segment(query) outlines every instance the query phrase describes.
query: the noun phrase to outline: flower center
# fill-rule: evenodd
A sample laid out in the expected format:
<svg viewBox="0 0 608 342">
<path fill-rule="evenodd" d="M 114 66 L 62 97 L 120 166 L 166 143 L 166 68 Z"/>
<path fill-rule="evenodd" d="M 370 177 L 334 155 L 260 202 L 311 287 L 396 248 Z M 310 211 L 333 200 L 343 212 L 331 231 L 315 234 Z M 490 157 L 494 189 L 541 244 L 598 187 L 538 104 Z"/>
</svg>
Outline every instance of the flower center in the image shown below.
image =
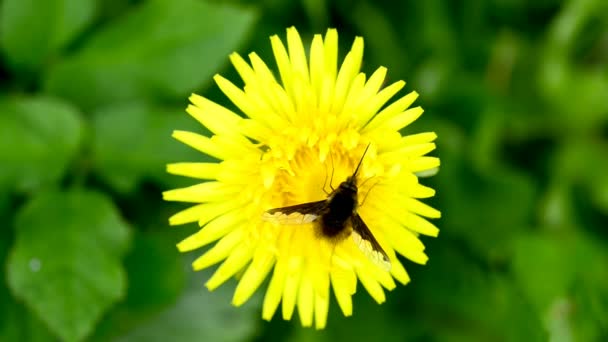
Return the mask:
<svg viewBox="0 0 608 342">
<path fill-rule="evenodd" d="M 268 191 L 273 197 L 269 199 L 271 207 L 278 207 L 299 204 L 327 199 L 329 195 L 353 174 L 357 165 L 361 159 L 366 144 L 362 142 L 355 144 L 356 148 L 346 149 L 337 139 L 331 144 L 327 144 L 327 152 L 323 151 L 323 142 L 318 143 L 320 147 L 309 147 L 301 144 L 293 153 L 293 157 L 287 159 L 269 156 L 275 167 L 274 181 Z M 379 175 L 377 167 L 371 167 L 374 163 L 374 156 L 366 155 L 357 176 L 357 184 L 360 188 L 359 198 L 369 192 L 370 178 L 375 178 Z M 281 156 L 285 151 L 274 151 Z"/>
</svg>

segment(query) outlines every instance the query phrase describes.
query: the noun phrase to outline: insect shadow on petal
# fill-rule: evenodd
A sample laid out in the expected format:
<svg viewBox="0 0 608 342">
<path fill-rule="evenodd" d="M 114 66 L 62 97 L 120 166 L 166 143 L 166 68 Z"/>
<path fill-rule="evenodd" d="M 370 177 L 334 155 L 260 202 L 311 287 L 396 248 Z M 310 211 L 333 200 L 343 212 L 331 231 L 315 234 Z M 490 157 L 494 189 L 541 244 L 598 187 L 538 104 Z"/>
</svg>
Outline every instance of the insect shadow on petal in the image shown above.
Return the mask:
<svg viewBox="0 0 608 342">
<path fill-rule="evenodd" d="M 359 249 L 374 263 L 386 270 L 390 270 L 391 265 L 387 255 L 357 212 L 358 202 L 358 196 L 357 175 L 368 149 L 370 145 L 368 144 L 352 175 L 344 181 L 323 200 L 270 209 L 265 212 L 262 217 L 264 220 L 286 225 L 292 225 L 314 223 L 323 237 L 330 239 L 342 239 L 351 235 Z"/>
</svg>

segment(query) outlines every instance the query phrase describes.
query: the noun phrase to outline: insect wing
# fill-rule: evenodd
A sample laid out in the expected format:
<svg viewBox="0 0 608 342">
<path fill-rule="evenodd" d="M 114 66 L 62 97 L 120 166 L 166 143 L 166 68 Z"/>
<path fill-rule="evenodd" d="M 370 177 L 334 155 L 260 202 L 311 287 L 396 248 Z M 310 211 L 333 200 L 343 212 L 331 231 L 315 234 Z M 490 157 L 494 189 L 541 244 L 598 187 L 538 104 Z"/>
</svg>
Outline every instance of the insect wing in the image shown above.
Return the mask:
<svg viewBox="0 0 608 342">
<path fill-rule="evenodd" d="M 262 218 L 267 221 L 288 225 L 295 225 L 304 224 L 316 221 L 327 209 L 328 204 L 327 200 L 320 200 L 322 201 L 310 202 L 289 206 L 276 208 L 268 210 L 262 215 Z"/>
<path fill-rule="evenodd" d="M 374 237 L 369 229 L 359 215 L 356 212 L 351 219 L 353 231 L 352 233 L 353 239 L 361 251 L 373 262 L 387 271 L 390 271 L 391 265 L 388 256 Z"/>
</svg>

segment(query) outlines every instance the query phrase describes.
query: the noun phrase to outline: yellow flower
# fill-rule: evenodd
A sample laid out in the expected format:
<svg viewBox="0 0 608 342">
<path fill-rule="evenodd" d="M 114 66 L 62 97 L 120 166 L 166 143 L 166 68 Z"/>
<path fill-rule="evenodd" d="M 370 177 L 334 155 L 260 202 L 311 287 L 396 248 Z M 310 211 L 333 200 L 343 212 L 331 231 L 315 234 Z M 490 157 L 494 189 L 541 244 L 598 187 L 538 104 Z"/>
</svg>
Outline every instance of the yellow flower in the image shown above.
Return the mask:
<svg viewBox="0 0 608 342">
<path fill-rule="evenodd" d="M 405 285 L 410 279 L 396 253 L 423 265 L 427 260 L 419 235 L 437 236 L 439 229 L 422 217 L 439 218 L 441 213 L 417 199 L 434 196 L 434 190 L 419 184 L 417 175 L 436 172 L 440 159 L 424 155 L 435 149 L 433 132 L 402 136 L 399 131 L 419 117 L 423 111 L 420 107 L 407 109 L 419 95 L 413 91 L 390 104 L 386 104 L 406 83 L 399 81 L 382 88 L 387 70 L 381 66 L 368 79 L 360 70 L 363 53 L 363 38 L 357 37 L 339 69 L 337 30 L 329 29 L 325 36 L 314 35 L 307 58 L 303 44 L 295 28 L 288 28 L 286 48 L 277 35 L 270 38 L 278 69 L 279 81 L 257 54 L 251 52 L 248 62 L 234 52 L 229 58 L 244 82 L 243 90 L 218 74 L 214 78 L 218 86 L 239 110 L 242 116 L 199 95 L 191 95 L 187 112 L 213 133 L 211 138 L 185 131 L 174 131 L 174 138 L 220 161 L 211 163 L 179 163 L 167 165 L 169 173 L 205 180 L 197 185 L 164 192 L 164 200 L 197 203 L 169 218 L 171 225 L 197 222 L 203 228 L 178 244 L 179 251 L 184 252 L 215 244 L 192 264 L 197 271 L 221 263 L 206 285 L 211 291 L 238 274 L 239 281 L 232 301 L 237 307 L 247 301 L 268 275 L 272 273 L 263 304 L 262 318 L 270 320 L 282 301 L 282 318 L 290 320 L 296 306 L 302 325 L 322 328 L 326 325 L 331 288 L 344 315 L 350 316 L 353 310 L 352 297 L 356 290 L 358 281 L 379 304 L 385 301 L 384 289 L 392 290 L 395 286 L 394 279 Z M 390 269 L 381 267 L 358 248 L 355 239 L 349 238 L 350 228 L 339 238 L 329 238 L 318 232 L 319 220 L 298 225 L 262 219 L 268 209 L 327 199 L 332 190 L 352 175 L 362 157 L 362 163 L 357 175 L 359 214 L 390 260 Z"/>
</svg>

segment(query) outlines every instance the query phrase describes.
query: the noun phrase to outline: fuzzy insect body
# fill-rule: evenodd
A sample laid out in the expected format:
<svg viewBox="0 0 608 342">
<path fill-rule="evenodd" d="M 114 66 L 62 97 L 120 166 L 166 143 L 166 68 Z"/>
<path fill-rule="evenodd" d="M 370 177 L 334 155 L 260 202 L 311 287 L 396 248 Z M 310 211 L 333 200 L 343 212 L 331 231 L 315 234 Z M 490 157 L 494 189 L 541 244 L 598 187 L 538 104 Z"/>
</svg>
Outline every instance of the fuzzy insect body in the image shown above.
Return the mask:
<svg viewBox="0 0 608 342">
<path fill-rule="evenodd" d="M 353 174 L 344 181 L 323 200 L 270 209 L 264 213 L 263 218 L 268 221 L 272 221 L 283 224 L 296 224 L 315 223 L 323 237 L 330 239 L 340 239 L 344 236 L 352 235 L 353 239 L 361 251 L 371 260 L 386 270 L 390 270 L 390 262 L 387 255 L 357 212 L 358 200 L 357 174 L 367 151 L 369 144 L 365 150 Z"/>
</svg>

